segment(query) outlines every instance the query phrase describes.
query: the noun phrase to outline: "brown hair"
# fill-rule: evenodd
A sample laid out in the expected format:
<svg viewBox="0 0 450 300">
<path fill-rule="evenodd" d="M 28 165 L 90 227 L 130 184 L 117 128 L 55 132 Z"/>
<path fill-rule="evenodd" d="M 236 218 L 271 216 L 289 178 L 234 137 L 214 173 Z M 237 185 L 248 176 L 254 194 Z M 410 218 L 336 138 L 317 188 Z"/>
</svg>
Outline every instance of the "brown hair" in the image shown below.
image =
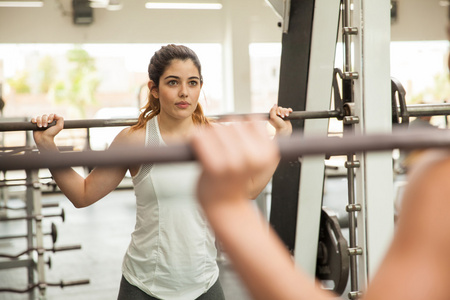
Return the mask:
<svg viewBox="0 0 450 300">
<path fill-rule="evenodd" d="M 197 68 L 199 73 L 201 82 L 203 83 L 203 79 L 201 73 L 201 66 L 200 61 L 195 52 L 186 46 L 170 44 L 162 47 L 153 56 L 150 61 L 148 68 L 149 79 L 153 81 L 158 88 L 159 85 L 160 77 L 173 60 L 178 59 L 184 61 L 191 60 Z M 143 110 L 139 116 L 137 124 L 130 128 L 135 129 L 143 128 L 148 121 L 160 113 L 160 106 L 159 99 L 155 98 L 150 92 L 149 94 L 147 103 L 143 108 Z M 198 103 L 192 117 L 194 124 L 201 125 L 209 125 L 210 123 L 204 114 L 201 105 Z"/>
</svg>

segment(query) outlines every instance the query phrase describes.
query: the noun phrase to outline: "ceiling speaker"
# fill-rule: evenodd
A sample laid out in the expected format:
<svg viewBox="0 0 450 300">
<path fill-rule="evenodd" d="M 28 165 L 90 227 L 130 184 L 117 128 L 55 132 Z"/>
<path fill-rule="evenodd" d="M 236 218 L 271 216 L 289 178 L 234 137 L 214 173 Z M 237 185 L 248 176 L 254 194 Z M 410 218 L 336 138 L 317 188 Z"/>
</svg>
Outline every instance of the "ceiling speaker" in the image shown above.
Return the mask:
<svg viewBox="0 0 450 300">
<path fill-rule="evenodd" d="M 73 23 L 77 25 L 88 25 L 92 23 L 93 21 L 93 10 L 91 6 L 90 5 L 90 1 L 88 0 L 72 0 L 73 16 Z"/>
</svg>

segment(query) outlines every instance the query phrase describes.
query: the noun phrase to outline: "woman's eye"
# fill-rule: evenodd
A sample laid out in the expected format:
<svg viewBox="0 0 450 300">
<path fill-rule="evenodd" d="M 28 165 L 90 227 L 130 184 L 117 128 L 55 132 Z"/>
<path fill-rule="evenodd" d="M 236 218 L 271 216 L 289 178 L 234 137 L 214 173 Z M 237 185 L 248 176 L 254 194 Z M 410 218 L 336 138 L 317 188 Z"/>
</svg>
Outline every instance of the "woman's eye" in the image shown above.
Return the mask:
<svg viewBox="0 0 450 300">
<path fill-rule="evenodd" d="M 172 80 L 168 82 L 168 85 L 173 86 L 177 84 L 178 83 L 174 80 Z"/>
<path fill-rule="evenodd" d="M 198 84 L 198 82 L 196 81 L 191 81 L 190 84 L 192 86 L 197 86 Z"/>
</svg>

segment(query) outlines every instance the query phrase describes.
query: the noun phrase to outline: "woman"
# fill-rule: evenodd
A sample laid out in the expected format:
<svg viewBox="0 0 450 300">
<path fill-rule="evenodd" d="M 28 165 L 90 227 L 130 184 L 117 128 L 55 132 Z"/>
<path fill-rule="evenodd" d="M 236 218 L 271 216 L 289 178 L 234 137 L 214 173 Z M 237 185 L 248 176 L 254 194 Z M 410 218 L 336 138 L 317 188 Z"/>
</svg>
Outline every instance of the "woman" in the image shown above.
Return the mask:
<svg viewBox="0 0 450 300">
<path fill-rule="evenodd" d="M 191 162 L 167 165 L 133 165 L 126 167 L 97 167 L 85 178 L 81 177 L 71 168 L 50 170 L 60 189 L 76 207 L 86 207 L 101 199 L 116 188 L 128 170 L 132 176 L 137 202 L 137 220 L 130 244 L 124 258 L 122 279 L 118 299 L 212 299 L 217 300 L 224 299 L 223 292 L 218 279 L 219 274 L 216 258 L 215 238 L 196 200 L 196 185 L 200 172 L 198 164 Z M 140 116 L 137 124 L 120 132 L 111 144 L 110 148 L 122 147 L 126 145 L 137 146 L 165 145 L 190 139 L 192 135 L 202 127 L 220 126 L 212 123 L 205 117 L 198 101 L 203 82 L 200 63 L 196 54 L 186 46 L 167 45 L 155 53 L 149 64 L 149 100 Z M 44 128 L 55 119 L 57 124 L 44 131 L 35 131 L 34 138 L 40 151 L 58 151 L 53 138 L 63 129 L 63 118 L 53 114 L 36 117 L 31 121 Z M 275 162 L 271 167 L 249 180 L 248 187 L 248 198 L 255 198 L 268 183 L 277 165 Z M 270 122 L 275 128 L 278 134 L 289 134 L 293 131 L 290 122 L 282 120 L 281 116 L 287 115 L 293 110 L 274 106 L 270 112 Z"/>
</svg>

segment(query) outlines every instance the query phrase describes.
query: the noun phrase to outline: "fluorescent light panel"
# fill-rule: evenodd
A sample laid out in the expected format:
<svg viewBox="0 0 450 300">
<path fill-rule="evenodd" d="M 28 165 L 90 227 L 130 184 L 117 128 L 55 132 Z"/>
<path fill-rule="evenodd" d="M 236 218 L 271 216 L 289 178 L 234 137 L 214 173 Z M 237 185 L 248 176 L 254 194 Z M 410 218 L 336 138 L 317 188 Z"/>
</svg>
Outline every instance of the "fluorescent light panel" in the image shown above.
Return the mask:
<svg viewBox="0 0 450 300">
<path fill-rule="evenodd" d="M 43 7 L 43 1 L 0 1 L 0 7 Z"/>
<path fill-rule="evenodd" d="M 91 8 L 106 8 L 108 5 L 109 4 L 105 1 L 91 1 L 90 4 L 89 4 Z"/>
<path fill-rule="evenodd" d="M 122 9 L 123 7 L 122 1 L 120 0 L 91 0 L 90 3 L 90 7 L 93 8 L 104 8 L 111 11 L 117 11 Z"/>
<path fill-rule="evenodd" d="M 218 3 L 191 3 L 183 2 L 185 3 L 167 2 L 147 2 L 144 6 L 148 9 L 195 9 L 202 10 L 200 9 L 214 10 L 218 10 L 222 9 L 222 4 Z"/>
</svg>

